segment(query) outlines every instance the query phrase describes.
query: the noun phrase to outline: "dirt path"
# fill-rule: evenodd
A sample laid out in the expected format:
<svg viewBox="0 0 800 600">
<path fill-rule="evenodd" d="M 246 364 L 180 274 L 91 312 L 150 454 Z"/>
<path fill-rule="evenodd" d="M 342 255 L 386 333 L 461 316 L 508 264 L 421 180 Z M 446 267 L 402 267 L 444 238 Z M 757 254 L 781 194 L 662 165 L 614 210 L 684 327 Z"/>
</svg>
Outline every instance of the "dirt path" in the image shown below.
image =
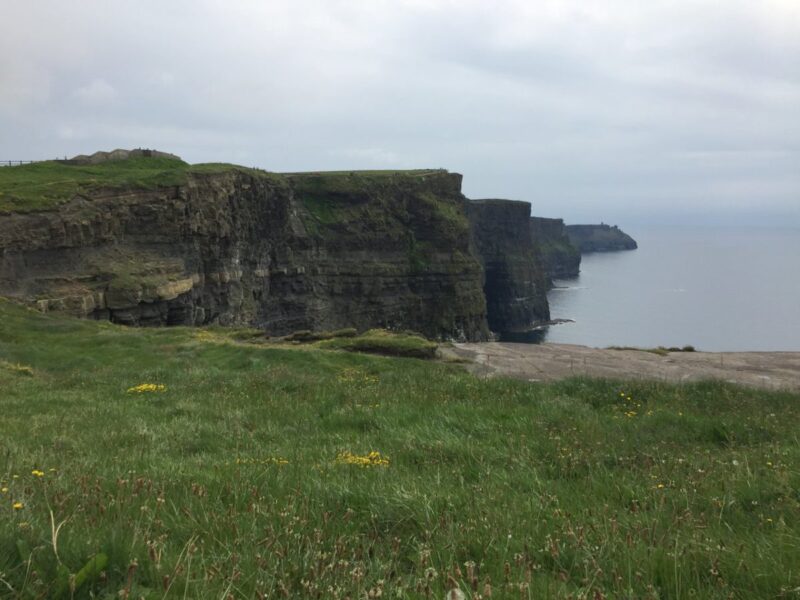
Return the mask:
<svg viewBox="0 0 800 600">
<path fill-rule="evenodd" d="M 533 381 L 546 381 L 581 375 L 608 378 L 661 380 L 671 382 L 682 382 L 709 379 L 722 380 L 759 388 L 800 390 L 800 352 L 672 352 L 665 356 L 643 351 L 600 349 L 564 344 L 523 344 L 499 342 L 457 344 L 447 351 L 456 357 L 470 361 L 468 368 L 480 376 L 503 375 Z"/>
</svg>

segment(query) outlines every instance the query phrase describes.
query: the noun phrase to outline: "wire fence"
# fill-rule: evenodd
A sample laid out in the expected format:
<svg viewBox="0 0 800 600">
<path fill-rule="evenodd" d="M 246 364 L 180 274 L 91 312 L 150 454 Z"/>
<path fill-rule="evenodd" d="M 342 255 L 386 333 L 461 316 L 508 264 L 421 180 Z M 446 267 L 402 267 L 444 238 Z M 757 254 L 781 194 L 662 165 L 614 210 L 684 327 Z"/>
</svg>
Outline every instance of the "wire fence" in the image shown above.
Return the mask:
<svg viewBox="0 0 800 600">
<path fill-rule="evenodd" d="M 26 164 L 31 164 L 37 162 L 41 162 L 43 161 L 29 160 L 0 160 L 0 167 L 15 166 Z"/>
</svg>

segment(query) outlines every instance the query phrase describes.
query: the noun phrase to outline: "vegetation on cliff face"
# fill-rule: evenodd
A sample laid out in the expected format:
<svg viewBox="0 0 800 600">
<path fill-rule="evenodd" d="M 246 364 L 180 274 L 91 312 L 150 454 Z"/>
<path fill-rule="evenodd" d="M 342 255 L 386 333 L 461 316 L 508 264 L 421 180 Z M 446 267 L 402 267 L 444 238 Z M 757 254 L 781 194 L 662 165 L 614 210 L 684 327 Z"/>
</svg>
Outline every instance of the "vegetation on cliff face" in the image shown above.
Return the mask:
<svg viewBox="0 0 800 600">
<path fill-rule="evenodd" d="M 123 160 L 116 160 L 94 164 L 72 164 L 68 161 L 46 161 L 18 166 L 0 168 L 0 211 L 26 212 L 50 209 L 78 195 L 90 195 L 117 190 L 144 190 L 185 184 L 190 173 L 214 173 L 232 170 L 254 170 L 229 164 L 217 163 L 190 165 L 179 159 L 156 157 L 136 157 Z"/>
<path fill-rule="evenodd" d="M 305 223 L 315 232 L 325 229 L 325 235 L 366 235 L 377 226 L 392 239 L 407 237 L 410 225 L 424 220 L 426 228 L 435 229 L 440 235 L 435 239 L 443 247 L 451 246 L 469 231 L 460 190 L 460 177 L 443 170 L 410 170 L 406 171 L 370 171 L 293 173 L 286 176 L 296 196 L 314 219 Z"/>
<path fill-rule="evenodd" d="M 441 597 L 456 585 L 469 597 L 576 598 L 760 598 L 789 596 L 800 585 L 799 450 L 796 437 L 800 397 L 710 383 L 674 386 L 659 383 L 573 380 L 548 385 L 501 379 L 479 380 L 451 365 L 321 350 L 306 346 L 271 348 L 236 342 L 245 332 L 228 329 L 130 329 L 110 324 L 43 315 L 0 301 L 0 386 L 2 393 L 0 472 L 0 595 L 23 598 L 53 597 L 54 590 L 65 589 L 64 597 L 194 598 L 207 597 Z"/>
</svg>

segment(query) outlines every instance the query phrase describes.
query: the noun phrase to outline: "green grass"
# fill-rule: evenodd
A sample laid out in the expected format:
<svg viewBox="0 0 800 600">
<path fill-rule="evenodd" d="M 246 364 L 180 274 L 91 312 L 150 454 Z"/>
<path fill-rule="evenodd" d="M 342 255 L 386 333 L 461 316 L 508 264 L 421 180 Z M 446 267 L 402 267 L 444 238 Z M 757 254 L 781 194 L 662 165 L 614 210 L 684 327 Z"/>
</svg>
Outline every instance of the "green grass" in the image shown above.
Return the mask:
<svg viewBox="0 0 800 600">
<path fill-rule="evenodd" d="M 356 177 L 372 177 L 383 178 L 389 176 L 400 176 L 404 177 L 411 176 L 417 177 L 435 174 L 445 173 L 446 169 L 408 169 L 406 170 L 364 170 L 342 171 L 318 171 L 296 172 L 287 172 L 281 174 L 288 177 L 297 178 L 322 177 L 341 177 L 345 178 Z"/>
<path fill-rule="evenodd" d="M 254 170 L 222 163 L 190 165 L 178 159 L 155 157 L 138 157 L 124 160 L 110 161 L 94 165 L 72 165 L 57 161 L 46 161 L 25 165 L 0 168 L 0 211 L 13 211 L 24 212 L 48 209 L 72 198 L 77 194 L 92 194 L 99 190 L 118 189 L 147 189 L 184 184 L 189 174 L 217 173 L 235 169 L 253 172 Z"/>
<path fill-rule="evenodd" d="M 317 347 L 325 349 L 335 349 L 391 356 L 397 356 L 426 359 L 434 358 L 436 354 L 437 344 L 428 340 L 421 336 L 411 333 L 394 333 L 379 329 L 373 329 L 354 337 L 339 337 L 319 342 Z"/>
<path fill-rule="evenodd" d="M 494 598 L 771 598 L 796 596 L 800 580 L 800 449 L 797 435 L 800 399 L 796 394 L 756 391 L 718 383 L 684 385 L 575 379 L 553 384 L 476 379 L 456 367 L 435 362 L 327 351 L 307 346 L 258 346 L 236 341 L 251 337 L 249 330 L 128 329 L 108 324 L 38 315 L 0 300 L 0 597 L 155 598 L 351 597 L 441 598 L 453 583 L 474 599 L 491 586 Z M 125 390 L 144 382 L 166 386 L 162 392 L 129 393 Z"/>
<path fill-rule="evenodd" d="M 285 174 L 297 196 L 314 218 L 316 227 L 330 228 L 360 222 L 378 221 L 377 225 L 386 226 L 387 213 L 402 221 L 408 219 L 409 206 L 398 205 L 398 190 L 405 193 L 405 203 L 411 202 L 416 205 L 412 210 L 430 212 L 432 218 L 443 224 L 443 230 L 456 229 L 461 232 L 468 228 L 466 216 L 460 206 L 448 201 L 425 189 L 425 182 L 429 176 L 447 174 L 445 170 L 408 170 L 404 171 L 354 171 L 297 173 Z"/>
</svg>

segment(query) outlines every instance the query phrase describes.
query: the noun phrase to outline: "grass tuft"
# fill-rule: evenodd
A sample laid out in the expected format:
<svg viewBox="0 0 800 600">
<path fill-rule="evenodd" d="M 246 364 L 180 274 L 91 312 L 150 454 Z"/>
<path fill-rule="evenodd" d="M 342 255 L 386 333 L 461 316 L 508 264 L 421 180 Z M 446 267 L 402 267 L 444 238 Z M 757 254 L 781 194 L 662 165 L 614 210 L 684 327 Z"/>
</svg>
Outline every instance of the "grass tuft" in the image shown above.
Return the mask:
<svg viewBox="0 0 800 600">
<path fill-rule="evenodd" d="M 326 349 L 334 349 L 383 355 L 427 359 L 431 359 L 436 356 L 437 344 L 419 335 L 411 333 L 397 333 L 379 329 L 374 329 L 357 336 L 336 337 L 319 343 L 318 347 Z"/>
</svg>

